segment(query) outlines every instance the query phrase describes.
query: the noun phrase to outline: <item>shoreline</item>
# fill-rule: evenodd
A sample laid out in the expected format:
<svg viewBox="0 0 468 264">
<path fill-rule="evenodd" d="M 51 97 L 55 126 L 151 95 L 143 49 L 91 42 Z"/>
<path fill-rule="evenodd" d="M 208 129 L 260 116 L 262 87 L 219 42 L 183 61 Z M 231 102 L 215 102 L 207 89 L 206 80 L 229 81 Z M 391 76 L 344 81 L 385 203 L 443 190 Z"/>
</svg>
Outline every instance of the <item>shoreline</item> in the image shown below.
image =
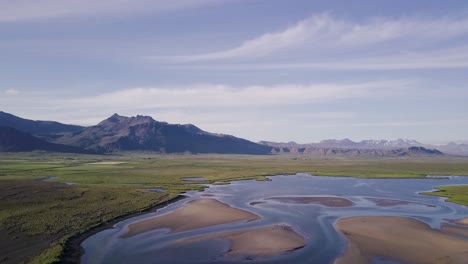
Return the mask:
<svg viewBox="0 0 468 264">
<path fill-rule="evenodd" d="M 155 205 L 141 211 L 120 216 L 99 225 L 91 228 L 84 232 L 76 235 L 72 237 L 67 240 L 64 246 L 64 252 L 60 259 L 60 263 L 80 263 L 81 257 L 85 252 L 81 245 L 83 241 L 92 236 L 104 230 L 112 229 L 114 225 L 120 222 L 130 218 L 142 215 L 147 213 L 154 212 L 171 204 L 189 197 L 182 194 L 180 194 L 164 202 Z"/>
</svg>

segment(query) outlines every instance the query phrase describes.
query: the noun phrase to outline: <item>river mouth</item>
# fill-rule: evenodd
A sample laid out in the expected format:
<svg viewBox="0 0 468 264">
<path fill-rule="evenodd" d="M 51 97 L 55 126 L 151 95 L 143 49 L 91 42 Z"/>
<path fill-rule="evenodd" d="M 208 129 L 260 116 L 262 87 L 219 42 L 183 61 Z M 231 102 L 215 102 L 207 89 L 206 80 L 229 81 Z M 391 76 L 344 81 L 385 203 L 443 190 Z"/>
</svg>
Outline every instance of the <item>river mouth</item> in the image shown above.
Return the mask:
<svg viewBox="0 0 468 264">
<path fill-rule="evenodd" d="M 436 229 L 452 220 L 464 218 L 468 216 L 468 207 L 446 202 L 441 198 L 417 194 L 421 192 L 431 190 L 438 186 L 445 185 L 468 184 L 468 177 L 454 177 L 439 179 L 365 179 L 338 177 L 324 177 L 300 174 L 296 175 L 272 176 L 269 181 L 256 181 L 252 180 L 232 182 L 228 185 L 211 185 L 203 192 L 192 191 L 187 193 L 188 198 L 172 204 L 154 213 L 150 213 L 125 220 L 115 225 L 114 229 L 105 230 L 90 237 L 82 243 L 85 253 L 81 259 L 82 263 L 238 263 L 332 263 L 345 251 L 347 243 L 343 235 L 336 230 L 335 224 L 339 219 L 360 216 L 396 216 L 416 219 Z M 154 229 L 128 237 L 122 237 L 128 230 L 129 225 L 170 213 L 196 200 L 205 199 L 208 197 L 233 207 L 258 215 L 261 218 L 251 221 L 234 221 L 182 232 L 171 232 L 167 229 Z M 180 244 L 174 242 L 213 234 L 279 226 L 288 226 L 303 238 L 306 246 L 271 256 L 240 256 L 232 257 L 227 254 L 232 243 L 228 240 L 216 238 Z M 401 263 L 384 257 L 374 256 L 371 263 Z"/>
</svg>

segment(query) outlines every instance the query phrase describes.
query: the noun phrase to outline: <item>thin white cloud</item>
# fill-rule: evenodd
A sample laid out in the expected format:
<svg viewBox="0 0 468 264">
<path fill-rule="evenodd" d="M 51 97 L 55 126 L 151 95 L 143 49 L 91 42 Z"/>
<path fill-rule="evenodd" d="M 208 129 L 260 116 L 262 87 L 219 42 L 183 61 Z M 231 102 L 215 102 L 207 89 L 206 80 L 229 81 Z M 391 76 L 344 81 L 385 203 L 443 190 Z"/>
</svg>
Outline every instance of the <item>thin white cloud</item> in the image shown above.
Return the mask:
<svg viewBox="0 0 468 264">
<path fill-rule="evenodd" d="M 7 89 L 3 91 L 5 92 L 4 93 L 7 95 L 14 96 L 14 95 L 18 95 L 19 93 L 19 91 L 15 89 Z"/>
<path fill-rule="evenodd" d="M 317 62 L 307 62 L 291 63 L 287 62 L 281 63 L 277 62 L 267 63 L 234 63 L 217 65 L 207 64 L 177 66 L 189 69 L 208 70 L 234 70 L 238 71 L 259 70 L 293 70 L 297 69 L 330 70 L 401 70 L 424 69 L 441 69 L 464 68 L 468 68 L 468 46 L 464 46 L 451 49 L 446 49 L 429 51 L 405 53 L 403 54 L 397 52 L 393 54 L 377 56 L 369 56 L 361 58 L 347 58 L 339 60 L 330 59 L 325 61 Z"/>
<path fill-rule="evenodd" d="M 137 88 L 127 89 L 91 97 L 70 100 L 67 104 L 78 105 L 85 107 L 117 107 L 121 109 L 137 107 L 141 108 L 166 107 L 196 107 L 257 106 L 292 105 L 323 101 L 357 98 L 365 98 L 382 96 L 383 94 L 394 93 L 398 90 L 404 89 L 412 85 L 414 81 L 402 80 L 385 80 L 381 81 L 347 84 L 288 84 L 268 86 L 258 85 L 239 87 L 209 84 L 177 87 Z M 136 107 L 134 102 L 139 102 Z"/>
<path fill-rule="evenodd" d="M 181 62 L 204 61 L 226 59 L 241 57 L 260 57 L 265 56 L 277 50 L 284 48 L 290 48 L 296 45 L 302 44 L 313 35 L 319 33 L 325 25 L 322 15 L 321 16 L 298 22 L 297 24 L 282 31 L 267 33 L 253 39 L 247 40 L 237 47 L 227 50 L 209 53 L 184 56 L 175 56 L 167 59 Z M 312 28 L 309 26 L 311 25 L 315 26 Z"/>
<path fill-rule="evenodd" d="M 244 41 L 238 46 L 231 49 L 192 55 L 167 57 L 149 57 L 152 61 L 159 62 L 185 63 L 196 62 L 230 62 L 241 59 L 249 64 L 262 64 L 261 56 L 267 60 L 264 64 L 282 65 L 286 68 L 329 68 L 333 69 L 364 68 L 371 68 L 375 67 L 379 69 L 397 68 L 403 65 L 407 68 L 434 67 L 467 67 L 467 61 L 464 54 L 456 51 L 466 48 L 457 46 L 456 41 L 468 37 L 468 18 L 422 18 L 418 17 L 393 19 L 387 18 L 374 19 L 361 22 L 355 22 L 336 18 L 329 15 L 320 15 L 311 17 L 283 30 L 264 34 L 252 39 Z M 437 57 L 431 57 L 434 53 Z"/>
<path fill-rule="evenodd" d="M 92 120 L 97 121 L 115 112 L 132 115 L 146 113 L 163 113 L 172 122 L 184 122 L 173 115 L 182 111 L 190 111 L 184 116 L 214 116 L 223 109 L 223 115 L 215 118 L 218 122 L 226 117 L 226 113 L 238 113 L 240 109 L 257 109 L 251 111 L 261 113 L 263 109 L 279 109 L 304 105 L 312 105 L 320 103 L 331 103 L 338 100 L 352 100 L 362 98 L 370 99 L 407 93 L 416 83 L 410 80 L 383 80 L 376 81 L 353 83 L 333 83 L 299 84 L 235 86 L 208 84 L 164 87 L 134 88 L 124 89 L 98 95 L 70 98 L 43 93 L 37 94 L 23 93 L 21 98 L 11 97 L 0 97 L 0 104 L 4 109 L 17 113 L 46 113 L 51 118 L 66 122 L 81 120 L 80 124 L 88 124 Z M 322 119 L 351 118 L 356 114 L 348 112 L 321 111 L 316 113 L 307 113 L 307 119 Z M 182 118 L 184 115 L 179 114 L 175 115 Z M 231 117 L 236 115 L 227 114 Z"/>
<path fill-rule="evenodd" d="M 153 13 L 157 13 L 182 9 L 196 7 L 208 4 L 213 4 L 218 1 L 212 0 L 192 0 L 188 1 L 184 0 L 107 0 L 100 1 L 92 0 L 0 0 L 0 22 L 11 22 L 63 17 L 80 16 L 120 15 L 124 14 L 148 12 Z"/>
</svg>

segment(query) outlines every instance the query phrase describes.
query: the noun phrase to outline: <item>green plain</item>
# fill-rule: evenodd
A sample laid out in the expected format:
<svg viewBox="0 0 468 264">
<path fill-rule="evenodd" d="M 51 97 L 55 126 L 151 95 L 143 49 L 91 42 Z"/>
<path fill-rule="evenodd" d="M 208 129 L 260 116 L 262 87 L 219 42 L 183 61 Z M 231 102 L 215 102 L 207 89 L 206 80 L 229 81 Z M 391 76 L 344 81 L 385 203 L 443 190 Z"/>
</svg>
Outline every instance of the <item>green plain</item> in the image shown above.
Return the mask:
<svg viewBox="0 0 468 264">
<path fill-rule="evenodd" d="M 181 180 L 186 177 L 203 177 L 207 179 L 204 183 L 215 183 L 246 179 L 268 180 L 265 176 L 306 172 L 313 175 L 358 177 L 363 178 L 423 178 L 429 174 L 454 175 L 468 175 L 468 158 L 376 158 L 372 159 L 354 158 L 324 158 L 308 156 L 281 155 L 261 156 L 231 155 L 162 155 L 150 153 L 124 153 L 120 155 L 102 156 L 43 153 L 36 152 L 19 154 L 0 154 L 0 231 L 7 234 L 6 243 L 26 238 L 32 240 L 39 237 L 47 242 L 44 246 L 26 252 L 22 261 L 37 263 L 57 263 L 63 253 L 65 243 L 69 238 L 115 218 L 144 210 L 171 199 L 188 190 L 202 190 L 204 186 L 197 182 L 188 182 Z M 429 193 L 433 195 L 446 196 L 451 201 L 468 205 L 467 186 L 461 187 L 440 187 L 441 192 Z M 148 192 L 149 188 L 159 188 L 167 191 L 162 193 Z M 114 163 L 90 164 L 97 162 L 116 162 Z M 38 181 L 51 176 L 48 180 Z"/>
</svg>

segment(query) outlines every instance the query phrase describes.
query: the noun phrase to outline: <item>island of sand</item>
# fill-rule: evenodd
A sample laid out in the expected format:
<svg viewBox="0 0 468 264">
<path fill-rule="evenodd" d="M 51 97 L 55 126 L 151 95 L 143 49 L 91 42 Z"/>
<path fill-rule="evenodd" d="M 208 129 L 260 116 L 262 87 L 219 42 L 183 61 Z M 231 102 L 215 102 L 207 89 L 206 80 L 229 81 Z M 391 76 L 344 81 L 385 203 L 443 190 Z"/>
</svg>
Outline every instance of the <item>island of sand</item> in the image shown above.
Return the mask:
<svg viewBox="0 0 468 264">
<path fill-rule="evenodd" d="M 224 239 L 230 241 L 230 247 L 225 255 L 231 257 L 269 257 L 281 254 L 299 249 L 305 246 L 305 241 L 303 237 L 295 232 L 291 227 L 284 225 L 276 225 L 267 227 L 220 233 L 205 235 L 193 238 L 178 241 L 175 243 L 190 243 L 212 239 Z"/>
<path fill-rule="evenodd" d="M 441 230 L 446 233 L 461 237 L 462 237 L 468 240 L 468 218 L 465 218 L 461 219 L 449 221 L 449 224 L 446 224 L 442 225 Z"/>
<path fill-rule="evenodd" d="M 459 225 L 461 225 L 468 226 L 468 217 L 466 218 L 460 219 L 453 221 L 455 223 Z"/>
<path fill-rule="evenodd" d="M 130 237 L 145 232 L 156 229 L 165 228 L 169 228 L 173 234 L 174 233 L 228 223 L 240 221 L 252 221 L 261 218 L 257 215 L 247 211 L 232 207 L 215 199 L 207 198 L 200 199 L 191 201 L 182 207 L 171 212 L 160 216 L 147 219 L 134 223 L 130 224 L 126 233 L 125 233 L 120 237 L 125 238 Z"/>
<path fill-rule="evenodd" d="M 370 263 L 373 256 L 377 256 L 412 263 L 451 263 L 458 264 L 467 263 L 468 257 L 468 240 L 447 234 L 440 230 L 435 230 L 423 222 L 410 218 L 397 217 L 393 216 L 371 216 L 367 217 L 354 217 L 342 219 L 337 222 L 336 227 L 346 238 L 348 243 L 347 249 L 344 254 L 335 261 L 335 264 L 360 263 Z"/>
</svg>

